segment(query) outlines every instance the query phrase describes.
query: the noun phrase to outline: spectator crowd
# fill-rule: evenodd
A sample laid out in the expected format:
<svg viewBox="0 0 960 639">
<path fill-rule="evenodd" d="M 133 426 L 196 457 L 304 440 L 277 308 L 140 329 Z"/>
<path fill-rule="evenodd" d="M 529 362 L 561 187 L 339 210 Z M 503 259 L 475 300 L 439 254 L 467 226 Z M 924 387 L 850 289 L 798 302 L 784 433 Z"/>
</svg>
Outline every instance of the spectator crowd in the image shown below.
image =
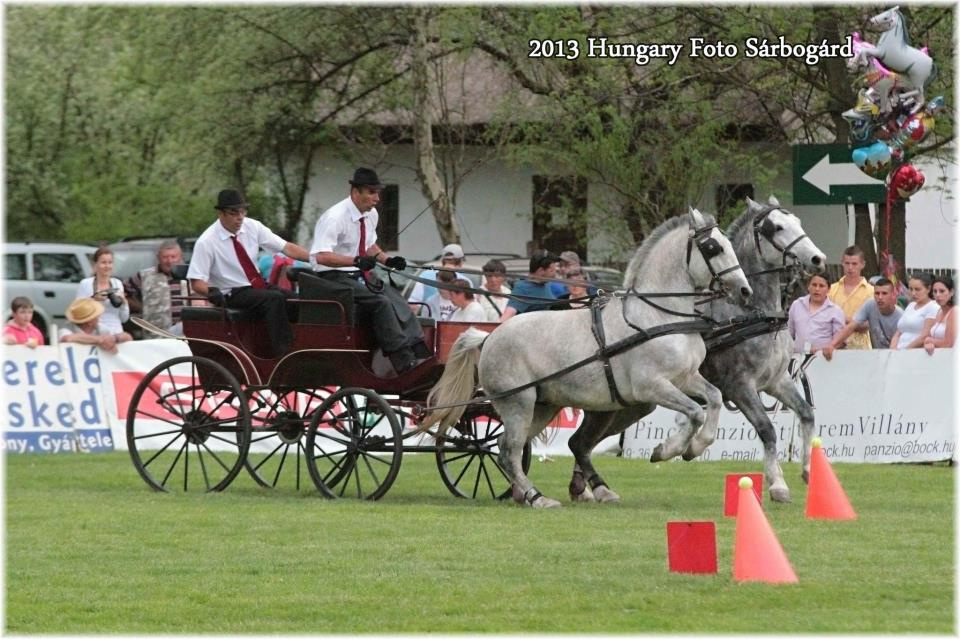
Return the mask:
<svg viewBox="0 0 960 639">
<path fill-rule="evenodd" d="M 105 245 L 92 254 L 93 276 L 82 280 L 66 313 L 71 328 L 59 330 L 58 341 L 95 345 L 109 352 L 135 336 L 123 326 L 134 314 L 169 334 L 183 335 L 181 314 L 185 304 L 241 307 L 261 314 L 266 321 L 277 356 L 289 349 L 291 338 L 285 300 L 297 292 L 292 271 L 308 271 L 336 286 L 350 288 L 397 370 L 412 367 L 430 355 L 422 343 L 417 316 L 456 322 L 505 322 L 520 314 L 544 310 L 584 308 L 596 291 L 585 279 L 578 253 L 567 250 L 558 255 L 542 249 L 531 253 L 527 275 L 508 286 L 505 263 L 492 258 L 482 266 L 480 284 L 477 289 L 461 269 L 467 258 L 460 244 L 448 244 L 441 249 L 440 267 L 423 270 L 406 301 L 390 286 L 370 287 L 377 262 L 399 271 L 407 266 L 403 257 L 389 257 L 376 243 L 376 207 L 382 185 L 372 169 L 358 169 L 350 183 L 350 196 L 319 218 L 311 251 L 285 240 L 259 222 L 246 217 L 247 205 L 239 191 L 226 189 L 217 196 L 218 218 L 199 239 L 187 273 L 181 248 L 174 240 L 164 241 L 156 251 L 156 264 L 122 281 L 113 275 L 114 255 Z M 865 255 L 858 246 L 850 246 L 841 254 L 842 277 L 832 284 L 821 273 L 808 277 L 805 294 L 791 303 L 787 315 L 787 327 L 797 353 L 821 353 L 829 361 L 837 350 L 902 349 L 923 348 L 928 354 L 954 345 L 956 326 L 953 277 L 919 272 L 909 274 L 907 285 L 909 300 L 896 298 L 896 283 L 884 277 L 864 278 Z M 11 301 L 11 316 L 3 329 L 5 345 L 43 346 L 44 336 L 33 324 L 33 301 L 23 296 Z M 149 330 L 136 337 L 148 340 L 159 335 Z"/>
</svg>

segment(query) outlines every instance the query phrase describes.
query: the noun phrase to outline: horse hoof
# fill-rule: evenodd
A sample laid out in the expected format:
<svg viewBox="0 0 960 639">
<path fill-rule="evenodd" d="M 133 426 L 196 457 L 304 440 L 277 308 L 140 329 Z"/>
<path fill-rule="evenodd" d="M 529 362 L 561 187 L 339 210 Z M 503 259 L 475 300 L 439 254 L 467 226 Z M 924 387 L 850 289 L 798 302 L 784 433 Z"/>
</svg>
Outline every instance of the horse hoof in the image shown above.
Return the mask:
<svg viewBox="0 0 960 639">
<path fill-rule="evenodd" d="M 563 506 L 560 502 L 551 498 L 541 495 L 531 503 L 531 507 L 535 509 L 555 508 Z"/>
<path fill-rule="evenodd" d="M 572 490 L 568 493 L 572 502 L 593 502 L 597 501 L 594 494 L 589 487 L 585 487 L 583 491 L 576 495 Z"/>
<path fill-rule="evenodd" d="M 809 484 L 809 471 L 807 470 L 803 470 L 802 475 L 802 479 L 805 484 Z"/>
<path fill-rule="evenodd" d="M 770 499 L 775 502 L 782 503 L 790 503 L 792 502 L 788 488 L 770 488 L 769 493 Z"/>
<path fill-rule="evenodd" d="M 688 462 L 696 459 L 697 455 L 694 454 L 689 448 L 683 452 L 682 457 L 683 460 Z"/>
<path fill-rule="evenodd" d="M 659 462 L 664 460 L 664 457 L 662 455 L 662 444 L 658 444 L 653 450 L 650 458 L 650 462 L 653 463 Z"/>
<path fill-rule="evenodd" d="M 594 489 L 593 494 L 596 500 L 601 503 L 620 503 L 620 496 L 605 486 L 601 485 Z"/>
</svg>

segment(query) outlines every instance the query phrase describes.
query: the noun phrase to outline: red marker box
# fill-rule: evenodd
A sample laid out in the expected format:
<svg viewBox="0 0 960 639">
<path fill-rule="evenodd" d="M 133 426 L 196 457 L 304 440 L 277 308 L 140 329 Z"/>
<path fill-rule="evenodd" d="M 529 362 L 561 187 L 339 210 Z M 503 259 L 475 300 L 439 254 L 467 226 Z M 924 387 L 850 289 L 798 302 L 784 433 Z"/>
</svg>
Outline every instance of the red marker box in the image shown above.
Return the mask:
<svg viewBox="0 0 960 639">
<path fill-rule="evenodd" d="M 716 534 L 715 523 L 711 521 L 676 521 L 667 523 L 668 565 L 670 572 L 705 574 L 717 574 Z"/>
</svg>

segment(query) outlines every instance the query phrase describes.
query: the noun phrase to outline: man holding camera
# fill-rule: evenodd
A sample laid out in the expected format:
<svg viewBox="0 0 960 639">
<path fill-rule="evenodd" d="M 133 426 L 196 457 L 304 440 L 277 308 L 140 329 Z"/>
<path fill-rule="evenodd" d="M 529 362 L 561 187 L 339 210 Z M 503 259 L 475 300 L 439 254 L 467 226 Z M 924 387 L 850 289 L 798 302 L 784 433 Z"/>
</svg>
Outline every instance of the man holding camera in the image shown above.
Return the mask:
<svg viewBox="0 0 960 639">
<path fill-rule="evenodd" d="M 289 292 L 266 282 L 254 264 L 260 247 L 272 253 L 281 252 L 295 259 L 309 262 L 309 256 L 305 248 L 284 240 L 258 221 L 247 217 L 248 204 L 238 190 L 228 189 L 220 191 L 215 208 L 218 212 L 218 220 L 205 230 L 196 241 L 187 275 L 194 292 L 205 296 L 216 306 L 249 310 L 258 318 L 265 320 L 273 349 L 273 357 L 279 357 L 289 352 L 292 345 L 293 334 L 287 313 L 286 302 Z"/>
<path fill-rule="evenodd" d="M 373 272 L 378 262 L 397 270 L 405 270 L 406 260 L 399 256 L 389 257 L 377 244 L 376 230 L 379 218 L 377 208 L 383 186 L 373 169 L 357 168 L 351 181 L 350 195 L 324 212 L 317 221 L 310 253 L 314 256 L 316 274 L 335 287 L 350 288 L 362 318 L 370 320 L 379 346 L 398 374 L 410 370 L 432 355 L 425 344 L 418 320 L 398 291 Z"/>
</svg>

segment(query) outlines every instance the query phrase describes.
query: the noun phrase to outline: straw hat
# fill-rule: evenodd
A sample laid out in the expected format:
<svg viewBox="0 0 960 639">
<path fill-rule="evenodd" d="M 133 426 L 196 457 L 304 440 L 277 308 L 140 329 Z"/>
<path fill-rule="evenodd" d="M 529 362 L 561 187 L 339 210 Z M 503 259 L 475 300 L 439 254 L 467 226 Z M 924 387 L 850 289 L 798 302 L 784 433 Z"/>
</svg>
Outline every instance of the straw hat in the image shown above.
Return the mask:
<svg viewBox="0 0 960 639">
<path fill-rule="evenodd" d="M 66 316 L 69 321 L 77 325 L 81 325 L 91 321 L 101 315 L 104 311 L 104 306 L 100 303 L 89 298 L 80 298 L 74 300 L 68 307 L 66 311 Z"/>
</svg>

